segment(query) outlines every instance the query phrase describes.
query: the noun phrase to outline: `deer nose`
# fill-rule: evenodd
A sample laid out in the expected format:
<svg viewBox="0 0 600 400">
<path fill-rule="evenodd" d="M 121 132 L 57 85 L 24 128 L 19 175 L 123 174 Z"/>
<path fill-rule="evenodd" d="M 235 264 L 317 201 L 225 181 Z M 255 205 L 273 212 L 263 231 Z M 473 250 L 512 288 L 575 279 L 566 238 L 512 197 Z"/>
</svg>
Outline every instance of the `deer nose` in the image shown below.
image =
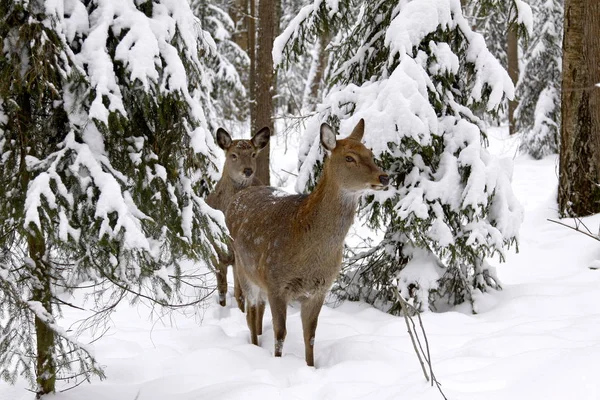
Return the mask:
<svg viewBox="0 0 600 400">
<path fill-rule="evenodd" d="M 382 185 L 387 186 L 389 183 L 389 176 L 386 174 L 379 176 L 379 180 Z"/>
<path fill-rule="evenodd" d="M 250 177 L 253 173 L 253 169 L 251 168 L 245 168 L 243 171 L 243 172 L 246 177 Z"/>
</svg>

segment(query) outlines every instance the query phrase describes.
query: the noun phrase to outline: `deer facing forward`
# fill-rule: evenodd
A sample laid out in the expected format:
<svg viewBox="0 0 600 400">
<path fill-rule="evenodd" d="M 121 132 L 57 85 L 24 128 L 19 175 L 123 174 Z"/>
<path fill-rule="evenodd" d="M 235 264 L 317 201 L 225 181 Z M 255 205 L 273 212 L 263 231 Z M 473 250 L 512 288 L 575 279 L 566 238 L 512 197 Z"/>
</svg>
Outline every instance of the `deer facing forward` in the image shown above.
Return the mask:
<svg viewBox="0 0 600 400">
<path fill-rule="evenodd" d="M 264 185 L 255 175 L 256 167 L 256 157 L 269 141 L 270 137 L 270 129 L 266 127 L 256 133 L 251 140 L 232 140 L 230 135 L 223 128 L 219 128 L 216 133 L 218 146 L 225 151 L 225 161 L 221 178 L 217 183 L 214 190 L 205 200 L 208 205 L 225 213 L 228 205 L 234 195 L 238 192 L 250 186 Z M 227 280 L 227 265 L 234 265 L 234 255 L 229 245 L 227 253 L 218 251 L 218 258 L 212 261 L 216 273 L 220 306 L 226 306 Z M 244 312 L 244 297 L 239 285 L 234 266 L 234 295 L 239 308 Z"/>
<path fill-rule="evenodd" d="M 347 139 L 336 140 L 335 133 L 329 125 L 322 123 L 320 131 L 321 144 L 330 153 L 323 166 L 323 175 L 312 193 L 308 195 L 289 195 L 270 187 L 251 187 L 235 195 L 226 212 L 226 222 L 232 236 L 236 263 L 236 273 L 246 298 L 247 321 L 251 334 L 252 343 L 258 346 L 258 335 L 262 334 L 262 321 L 267 299 L 271 308 L 275 341 L 274 356 L 281 357 L 286 331 L 287 303 L 298 300 L 301 304 L 301 315 L 305 346 L 305 359 L 308 366 L 315 366 L 313 349 L 318 317 L 327 292 L 341 268 L 344 239 L 353 221 L 360 195 L 367 190 L 380 190 L 387 186 L 389 178 L 374 162 L 372 152 L 361 143 L 365 122 L 361 120 Z"/>
</svg>

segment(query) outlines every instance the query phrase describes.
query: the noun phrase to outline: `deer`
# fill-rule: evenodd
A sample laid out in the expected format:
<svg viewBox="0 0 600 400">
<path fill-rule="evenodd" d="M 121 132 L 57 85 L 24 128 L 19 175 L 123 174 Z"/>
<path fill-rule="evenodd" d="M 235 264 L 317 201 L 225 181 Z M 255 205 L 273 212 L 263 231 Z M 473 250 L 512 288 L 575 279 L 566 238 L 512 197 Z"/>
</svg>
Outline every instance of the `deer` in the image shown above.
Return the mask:
<svg viewBox="0 0 600 400">
<path fill-rule="evenodd" d="M 308 366 L 314 367 L 314 344 L 318 318 L 327 293 L 341 269 L 344 240 L 354 219 L 360 196 L 369 190 L 382 190 L 388 186 L 389 176 L 375 164 L 373 154 L 361 141 L 364 134 L 365 124 L 362 118 L 348 138 L 337 140 L 333 128 L 324 122 L 320 128 L 320 143 L 328 154 L 324 162 L 322 176 L 311 194 L 289 194 L 272 187 L 249 187 L 233 197 L 226 211 L 226 223 L 230 231 L 236 266 L 236 273 L 246 299 L 246 318 L 253 344 L 258 346 L 258 336 L 262 334 L 262 325 L 266 302 L 270 305 L 275 340 L 274 357 L 281 357 L 286 333 L 286 321 L 287 305 L 294 300 L 300 302 L 305 352 L 305 361 Z"/>
<path fill-rule="evenodd" d="M 219 128 L 216 133 L 216 140 L 218 145 L 225 153 L 225 161 L 220 179 L 217 183 L 214 190 L 206 197 L 206 202 L 209 206 L 225 213 L 228 205 L 233 196 L 240 191 L 251 186 L 260 186 L 264 184 L 255 176 L 257 155 L 268 144 L 270 137 L 270 130 L 267 126 L 260 130 L 249 140 L 239 139 L 234 141 L 224 128 Z M 226 253 L 222 251 L 217 251 L 217 257 L 211 260 L 216 273 L 219 304 L 224 307 L 226 306 L 227 280 L 227 265 L 233 265 L 234 283 L 234 295 L 239 309 L 243 312 L 245 311 L 243 291 L 241 289 L 237 278 L 234 264 L 235 260 L 231 247 L 228 243 Z"/>
</svg>

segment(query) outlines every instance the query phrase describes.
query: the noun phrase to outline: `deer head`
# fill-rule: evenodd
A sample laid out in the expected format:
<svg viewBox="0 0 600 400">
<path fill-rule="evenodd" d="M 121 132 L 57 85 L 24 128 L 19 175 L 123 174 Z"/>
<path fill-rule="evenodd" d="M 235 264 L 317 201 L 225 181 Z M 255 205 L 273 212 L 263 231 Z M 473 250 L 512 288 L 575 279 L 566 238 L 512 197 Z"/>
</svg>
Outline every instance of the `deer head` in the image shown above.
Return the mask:
<svg viewBox="0 0 600 400">
<path fill-rule="evenodd" d="M 221 149 L 225 151 L 226 158 L 223 171 L 223 177 L 227 176 L 235 182 L 242 185 L 251 180 L 256 170 L 256 158 L 259 152 L 268 144 L 270 137 L 270 128 L 264 127 L 253 136 L 251 140 L 246 140 L 242 139 L 236 140 L 232 140 L 230 134 L 224 129 L 220 127 L 217 131 L 217 143 Z"/>
<path fill-rule="evenodd" d="M 358 193 L 368 189 L 380 190 L 387 186 L 389 182 L 389 176 L 382 171 L 375 163 L 372 151 L 365 147 L 361 142 L 364 132 L 365 124 L 362 118 L 354 129 L 350 136 L 345 139 L 336 140 L 336 134 L 330 126 L 324 122 L 321 126 L 320 131 L 321 143 L 325 149 L 329 152 L 329 161 L 326 163 L 327 173 L 332 180 L 338 184 L 341 189 L 347 192 Z"/>
</svg>

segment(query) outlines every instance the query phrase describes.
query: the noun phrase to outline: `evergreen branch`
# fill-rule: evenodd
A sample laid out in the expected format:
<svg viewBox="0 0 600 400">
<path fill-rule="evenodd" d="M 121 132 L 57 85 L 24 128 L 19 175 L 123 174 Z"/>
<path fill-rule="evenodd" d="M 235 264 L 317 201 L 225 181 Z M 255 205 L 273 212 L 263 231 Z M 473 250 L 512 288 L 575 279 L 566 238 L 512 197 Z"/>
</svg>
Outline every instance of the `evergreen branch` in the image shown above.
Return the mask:
<svg viewBox="0 0 600 400">
<path fill-rule="evenodd" d="M 62 389 L 58 392 L 61 393 L 66 392 L 79 386 L 85 382 L 90 380 L 84 379 L 86 380 L 81 380 L 73 385 L 65 389 Z M 77 377 L 77 376 L 78 375 L 74 376 Z"/>
<path fill-rule="evenodd" d="M 122 283 L 106 274 L 103 269 L 99 267 L 98 269 L 103 276 L 114 285 L 123 290 L 138 297 L 148 300 L 153 304 L 159 305 L 168 308 L 182 308 L 192 306 L 199 304 L 203 302 L 213 294 L 217 290 L 214 287 L 209 293 L 195 301 L 187 303 L 181 304 L 174 304 L 159 300 L 132 289 L 127 285 L 122 284 Z"/>
<path fill-rule="evenodd" d="M 71 303 L 65 301 L 55 296 L 51 297 L 54 299 L 56 303 L 59 303 L 67 306 L 73 308 L 83 311 L 87 311 L 87 310 L 81 307 L 75 305 Z"/>
</svg>

